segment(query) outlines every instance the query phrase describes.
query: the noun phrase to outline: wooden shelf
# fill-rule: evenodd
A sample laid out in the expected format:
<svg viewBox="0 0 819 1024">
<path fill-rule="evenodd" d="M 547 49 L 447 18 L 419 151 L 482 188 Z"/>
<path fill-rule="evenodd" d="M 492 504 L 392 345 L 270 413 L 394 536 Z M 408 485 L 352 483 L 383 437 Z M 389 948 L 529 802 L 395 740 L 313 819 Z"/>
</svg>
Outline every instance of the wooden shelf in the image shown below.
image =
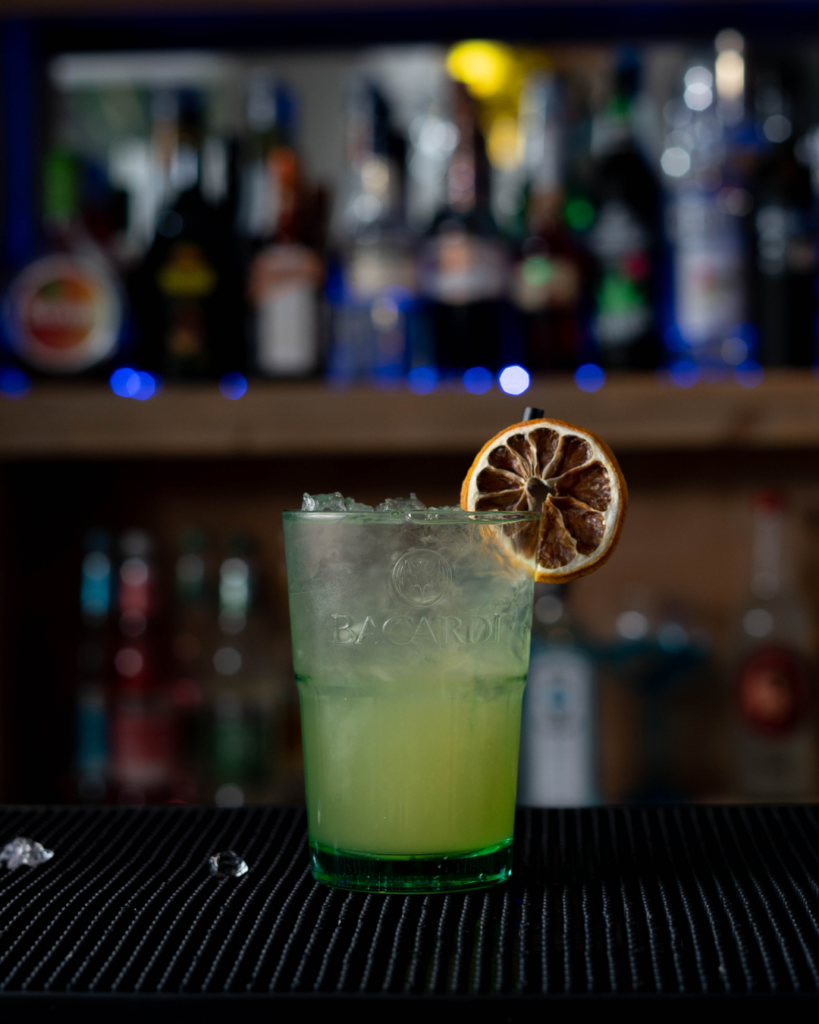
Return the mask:
<svg viewBox="0 0 819 1024">
<path fill-rule="evenodd" d="M 333 390 L 321 384 L 252 382 L 246 396 L 236 401 L 225 400 L 214 385 L 166 386 L 156 397 L 144 402 L 115 397 L 104 383 L 36 383 L 28 396 L 18 400 L 0 400 L 0 456 L 2 460 L 261 457 L 293 455 L 455 453 L 474 453 L 493 432 L 520 418 L 524 404 L 544 407 L 548 415 L 581 424 L 603 435 L 617 451 L 663 451 L 729 448 L 764 449 L 819 448 L 819 380 L 805 371 L 770 371 L 758 388 L 746 389 L 733 383 L 701 384 L 686 390 L 661 384 L 651 375 L 612 375 L 601 390 L 591 395 L 579 391 L 569 379 L 536 380 L 525 395 L 513 398 L 496 391 L 480 396 L 448 390 L 421 397 L 408 392 L 367 389 Z"/>
</svg>

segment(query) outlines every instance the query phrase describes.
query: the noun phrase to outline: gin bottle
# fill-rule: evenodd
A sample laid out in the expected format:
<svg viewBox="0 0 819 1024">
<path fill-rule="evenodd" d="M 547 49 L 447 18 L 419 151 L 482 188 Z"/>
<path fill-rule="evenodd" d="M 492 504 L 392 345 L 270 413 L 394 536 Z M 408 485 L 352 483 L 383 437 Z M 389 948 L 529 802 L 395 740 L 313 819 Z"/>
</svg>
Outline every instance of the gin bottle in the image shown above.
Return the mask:
<svg viewBox="0 0 819 1024">
<path fill-rule="evenodd" d="M 540 586 L 534 609 L 531 655 L 527 685 L 523 703 L 518 791 L 518 803 L 530 806 L 584 806 L 598 802 L 597 731 L 597 692 L 594 663 L 591 654 L 581 643 L 565 599 L 565 586 Z"/>
<path fill-rule="evenodd" d="M 784 503 L 777 493 L 765 492 L 756 496 L 754 507 L 753 553 L 750 595 L 740 619 L 740 654 L 736 679 L 737 787 L 741 796 L 766 800 L 807 799 L 813 792 L 815 760 L 814 684 L 809 641 L 810 618 L 808 609 L 793 580 L 784 542 Z"/>
</svg>

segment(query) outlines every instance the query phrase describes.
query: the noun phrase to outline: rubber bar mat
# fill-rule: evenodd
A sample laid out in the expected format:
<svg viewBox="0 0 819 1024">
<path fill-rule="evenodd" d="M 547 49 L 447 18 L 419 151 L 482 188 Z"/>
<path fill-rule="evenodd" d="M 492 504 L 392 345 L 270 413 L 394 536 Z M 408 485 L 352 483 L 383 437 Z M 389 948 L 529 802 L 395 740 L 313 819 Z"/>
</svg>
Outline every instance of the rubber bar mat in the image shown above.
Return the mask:
<svg viewBox="0 0 819 1024">
<path fill-rule="evenodd" d="M 107 1017 L 126 1004 L 219 1008 L 220 1015 L 240 1006 L 307 1006 L 371 1006 L 397 1020 L 394 1007 L 430 1005 L 499 1007 L 497 1020 L 517 1019 L 502 1009 L 543 1004 L 577 1007 L 579 996 L 668 1007 L 687 996 L 785 996 L 799 1004 L 819 990 L 819 812 L 810 805 L 783 806 L 606 808 L 518 812 L 514 880 L 494 890 L 446 896 L 378 896 L 337 892 L 313 881 L 308 869 L 304 810 L 272 808 L 7 808 L 0 810 L 0 846 L 22 835 L 54 851 L 53 859 L 34 867 L 0 868 L 0 1014 L 4 1006 L 47 1006 L 105 1004 Z M 250 869 L 241 877 L 212 877 L 208 857 L 227 849 L 240 854 Z"/>
</svg>

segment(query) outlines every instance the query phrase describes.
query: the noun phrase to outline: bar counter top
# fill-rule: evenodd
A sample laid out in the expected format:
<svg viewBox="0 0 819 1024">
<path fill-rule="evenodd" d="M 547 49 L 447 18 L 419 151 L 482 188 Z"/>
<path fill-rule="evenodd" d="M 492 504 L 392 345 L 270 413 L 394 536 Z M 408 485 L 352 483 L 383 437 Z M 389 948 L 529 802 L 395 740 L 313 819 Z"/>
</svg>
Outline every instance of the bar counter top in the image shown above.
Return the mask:
<svg viewBox="0 0 819 1024">
<path fill-rule="evenodd" d="M 395 896 L 356 894 L 328 889 L 309 874 L 305 814 L 301 808 L 159 808 L 8 807 L 0 810 L 0 848 L 19 835 L 40 842 L 55 855 L 36 867 L 0 865 L 0 1013 L 5 1021 L 54 1021 L 70 1010 L 87 1022 L 239 1020 L 277 1022 L 348 1010 L 360 1021 L 449 1020 L 457 1013 L 498 1021 L 561 1020 L 593 1006 L 606 1013 L 619 1004 L 635 1019 L 688 1019 L 706 1002 L 744 1013 L 749 997 L 798 1017 L 819 1011 L 819 809 L 809 806 L 679 806 L 518 812 L 513 880 L 495 889 L 455 895 Z M 242 877 L 215 878 L 208 871 L 208 857 L 229 849 L 240 855 L 250 868 Z"/>
</svg>

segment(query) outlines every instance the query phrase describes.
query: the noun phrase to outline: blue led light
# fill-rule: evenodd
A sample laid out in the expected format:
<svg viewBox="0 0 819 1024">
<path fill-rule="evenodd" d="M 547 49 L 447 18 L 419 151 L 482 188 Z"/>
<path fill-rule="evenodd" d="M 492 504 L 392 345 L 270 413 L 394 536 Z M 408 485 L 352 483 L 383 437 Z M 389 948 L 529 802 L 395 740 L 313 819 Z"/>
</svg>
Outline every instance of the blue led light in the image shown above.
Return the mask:
<svg viewBox="0 0 819 1024">
<path fill-rule="evenodd" d="M 131 398 L 142 401 L 149 399 L 157 392 L 159 385 L 159 380 L 148 372 L 138 371 L 129 367 L 121 367 L 113 372 L 109 379 L 110 388 L 118 397 Z"/>
<path fill-rule="evenodd" d="M 223 375 L 219 381 L 218 386 L 219 390 L 223 397 L 230 400 L 238 400 L 246 394 L 248 387 L 246 378 L 241 374 L 237 372 L 230 372 Z"/>
<path fill-rule="evenodd" d="M 158 384 L 157 380 L 149 373 L 145 372 L 138 372 L 136 375 L 138 382 L 137 390 L 132 396 L 134 399 L 142 401 L 149 399 L 156 393 Z"/>
<path fill-rule="evenodd" d="M 139 390 L 140 385 L 139 374 L 135 370 L 129 367 L 122 367 L 112 372 L 109 381 L 111 389 L 115 395 L 125 398 L 132 398 Z"/>
<path fill-rule="evenodd" d="M 735 374 L 738 383 L 745 388 L 755 388 L 761 383 L 764 377 L 764 371 L 761 365 L 757 362 L 753 360 L 746 360 L 736 367 Z"/>
<path fill-rule="evenodd" d="M 241 374 L 237 372 L 229 372 L 222 376 L 218 385 L 220 393 L 227 399 L 233 400 L 237 400 L 244 396 L 248 387 L 246 378 Z"/>
<path fill-rule="evenodd" d="M 506 393 L 512 395 L 519 395 L 525 392 L 530 386 L 530 375 L 523 367 L 516 365 L 505 367 L 498 376 L 498 382 L 502 390 Z"/>
<path fill-rule="evenodd" d="M 671 382 L 676 386 L 684 388 L 688 388 L 696 384 L 700 376 L 699 368 L 693 360 L 689 358 L 685 358 L 676 361 L 669 366 L 668 371 Z"/>
<path fill-rule="evenodd" d="M 435 390 L 438 380 L 438 373 L 433 367 L 422 366 L 411 369 L 407 375 L 407 387 L 413 393 L 422 395 L 430 393 Z"/>
<path fill-rule="evenodd" d="M 12 399 L 19 399 L 25 397 L 29 392 L 31 388 L 30 378 L 21 369 L 13 367 L 10 367 L 0 370 L 0 392 L 5 398 Z"/>
<path fill-rule="evenodd" d="M 587 363 L 578 367 L 574 375 L 574 380 L 577 387 L 582 391 L 591 393 L 599 390 L 605 384 L 605 374 L 602 368 L 596 364 L 592 363 Z"/>
<path fill-rule="evenodd" d="M 489 370 L 483 367 L 477 366 L 466 370 L 463 376 L 462 380 L 465 390 L 473 394 L 483 394 L 489 391 L 493 385 L 493 377 Z"/>
</svg>

